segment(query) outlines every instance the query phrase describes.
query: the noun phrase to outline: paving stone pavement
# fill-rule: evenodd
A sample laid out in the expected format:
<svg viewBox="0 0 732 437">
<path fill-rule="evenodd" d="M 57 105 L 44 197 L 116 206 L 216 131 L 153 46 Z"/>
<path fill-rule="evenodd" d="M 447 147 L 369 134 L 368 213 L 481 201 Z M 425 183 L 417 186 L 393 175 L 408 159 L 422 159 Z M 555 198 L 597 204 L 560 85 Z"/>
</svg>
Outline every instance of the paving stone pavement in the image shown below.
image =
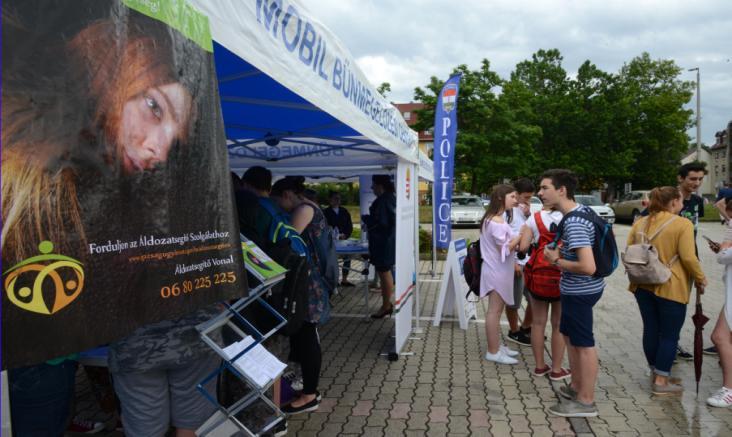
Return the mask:
<svg viewBox="0 0 732 437">
<path fill-rule="evenodd" d="M 414 334 L 397 362 L 390 362 L 379 354 L 390 337 L 393 321 L 389 319 L 374 321 L 363 317 L 363 288 L 345 289 L 334 300 L 336 317 L 320 330 L 324 355 L 320 391 L 324 398 L 319 411 L 289 417 L 289 434 L 300 436 L 427 436 L 464 435 L 489 436 L 590 436 L 732 436 L 732 410 L 708 408 L 704 400 L 721 385 L 721 372 L 715 356 L 705 356 L 698 398 L 695 393 L 693 363 L 680 361 L 671 372 L 682 379 L 685 391 L 682 397 L 659 399 L 651 395 L 641 344 L 641 319 L 632 294 L 626 291 L 627 281 L 621 268 L 610 277 L 603 297 L 595 307 L 595 333 L 600 360 L 600 370 L 596 399 L 600 414 L 597 418 L 569 420 L 548 415 L 547 408 L 558 401 L 557 385 L 545 377 L 536 378 L 529 374 L 535 363 L 529 347 L 521 347 L 518 366 L 497 365 L 482 359 L 486 343 L 483 321 L 483 309 L 479 308 L 479 320 L 470 322 L 467 332 L 459 329 L 457 322 L 443 321 L 439 327 L 432 327 L 431 319 L 440 283 L 429 276 L 430 262 L 421 262 L 421 334 Z M 710 284 L 703 299 L 705 312 L 711 319 L 705 331 L 705 347 L 710 345 L 709 336 L 723 303 L 721 269 L 706 246 L 700 245 L 700 256 Z M 82 376 L 78 384 L 77 409 L 86 417 L 104 418 L 94 408 L 88 385 Z M 692 349 L 693 325 L 689 319 L 694 308 L 690 305 L 680 342 L 687 349 Z M 700 233 L 720 241 L 723 230 L 719 224 L 702 223 Z M 624 248 L 629 225 L 615 225 L 620 249 Z M 378 293 L 369 292 L 370 311 L 376 311 L 381 300 Z M 459 232 L 476 239 L 477 229 Z"/>
</svg>

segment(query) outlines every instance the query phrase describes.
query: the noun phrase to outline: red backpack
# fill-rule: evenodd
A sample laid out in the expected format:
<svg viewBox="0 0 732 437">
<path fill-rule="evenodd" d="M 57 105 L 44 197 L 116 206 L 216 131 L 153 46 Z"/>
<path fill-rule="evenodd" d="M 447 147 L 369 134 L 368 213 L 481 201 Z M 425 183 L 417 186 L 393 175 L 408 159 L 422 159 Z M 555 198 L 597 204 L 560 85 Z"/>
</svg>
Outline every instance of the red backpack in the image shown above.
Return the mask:
<svg viewBox="0 0 732 437">
<path fill-rule="evenodd" d="M 541 212 L 535 212 L 534 217 L 539 233 L 538 247 L 534 251 L 530 257 L 524 269 L 524 278 L 526 287 L 537 296 L 551 298 L 556 298 L 560 296 L 559 284 L 561 273 L 558 267 L 552 265 L 544 256 L 544 247 L 548 244 L 553 242 L 556 234 L 547 230 L 541 218 Z"/>
</svg>

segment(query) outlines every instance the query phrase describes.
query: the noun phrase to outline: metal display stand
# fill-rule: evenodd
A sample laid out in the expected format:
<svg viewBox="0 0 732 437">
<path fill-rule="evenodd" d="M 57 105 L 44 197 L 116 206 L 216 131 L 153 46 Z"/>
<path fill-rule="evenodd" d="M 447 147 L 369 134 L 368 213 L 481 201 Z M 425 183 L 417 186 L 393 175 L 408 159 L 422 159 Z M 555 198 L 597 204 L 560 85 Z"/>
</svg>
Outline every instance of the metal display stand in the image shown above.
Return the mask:
<svg viewBox="0 0 732 437">
<path fill-rule="evenodd" d="M 275 285 L 285 278 L 285 272 L 266 280 L 250 291 L 249 295 L 230 305 L 225 303 L 227 310 L 210 320 L 197 326 L 202 339 L 224 360 L 222 365 L 197 385 L 197 389 L 212 403 L 216 406 L 218 411 L 207 420 L 195 433 L 200 436 L 216 437 L 241 436 L 258 436 L 273 429 L 286 415 L 266 396 L 266 392 L 279 378 L 273 378 L 262 387 L 248 375 L 237 368 L 235 362 L 287 324 L 287 320 L 266 302 L 263 297 Z M 230 372 L 246 384 L 250 390 L 245 396 L 227 407 L 219 403 L 215 394 L 209 393 L 204 386 L 224 372 Z M 242 339 L 251 336 L 254 341 L 233 357 L 229 357 L 222 346 L 211 337 L 212 333 L 223 326 L 227 326 Z M 265 332 L 261 332 L 256 326 L 240 314 L 242 310 L 255 302 L 268 311 L 276 320 L 275 326 Z M 271 418 L 255 426 L 243 419 L 246 410 L 258 402 L 272 412 Z M 243 332 L 242 325 L 249 333 Z M 247 269 L 251 272 L 247 264 Z"/>
</svg>

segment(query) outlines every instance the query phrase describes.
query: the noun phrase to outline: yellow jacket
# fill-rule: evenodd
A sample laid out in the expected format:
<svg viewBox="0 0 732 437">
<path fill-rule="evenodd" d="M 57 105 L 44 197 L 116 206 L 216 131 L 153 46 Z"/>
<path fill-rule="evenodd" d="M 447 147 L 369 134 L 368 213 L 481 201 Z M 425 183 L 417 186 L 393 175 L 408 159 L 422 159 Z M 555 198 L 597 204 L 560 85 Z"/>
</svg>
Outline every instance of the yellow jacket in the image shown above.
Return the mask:
<svg viewBox="0 0 732 437">
<path fill-rule="evenodd" d="M 663 229 L 659 235 L 650 243 L 657 249 L 660 261 L 666 263 L 678 254 L 679 258 L 671 267 L 672 277 L 667 283 L 655 285 L 630 283 L 629 289 L 632 293 L 639 287 L 653 292 L 659 297 L 685 304 L 689 302 L 692 278 L 695 282 L 702 282 L 705 277 L 696 254 L 693 224 L 688 219 L 678 216 L 675 220 Z M 647 222 L 648 217 L 644 217 L 633 224 L 626 245 L 641 243 Z M 662 225 L 675 216 L 668 212 L 661 212 L 654 215 L 646 236 L 651 236 Z"/>
</svg>

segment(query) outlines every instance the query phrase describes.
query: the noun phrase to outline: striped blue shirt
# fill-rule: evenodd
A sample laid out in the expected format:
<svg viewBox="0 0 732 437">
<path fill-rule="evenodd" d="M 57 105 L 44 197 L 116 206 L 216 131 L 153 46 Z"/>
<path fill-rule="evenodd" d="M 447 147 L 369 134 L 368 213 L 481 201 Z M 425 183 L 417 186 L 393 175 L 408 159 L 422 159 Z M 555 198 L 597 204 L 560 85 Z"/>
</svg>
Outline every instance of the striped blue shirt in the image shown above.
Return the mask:
<svg viewBox="0 0 732 437">
<path fill-rule="evenodd" d="M 586 219 L 575 216 L 570 216 L 565 222 L 563 231 L 561 237 L 562 245 L 560 250 L 562 258 L 571 261 L 579 261 L 576 250 L 583 247 L 592 247 L 594 243 L 595 237 L 594 225 Z M 560 283 L 560 293 L 570 295 L 589 295 L 602 292 L 605 286 L 603 278 L 597 278 L 590 275 L 585 275 L 562 271 Z M 588 206 L 579 205 L 571 211 L 592 212 Z"/>
</svg>

